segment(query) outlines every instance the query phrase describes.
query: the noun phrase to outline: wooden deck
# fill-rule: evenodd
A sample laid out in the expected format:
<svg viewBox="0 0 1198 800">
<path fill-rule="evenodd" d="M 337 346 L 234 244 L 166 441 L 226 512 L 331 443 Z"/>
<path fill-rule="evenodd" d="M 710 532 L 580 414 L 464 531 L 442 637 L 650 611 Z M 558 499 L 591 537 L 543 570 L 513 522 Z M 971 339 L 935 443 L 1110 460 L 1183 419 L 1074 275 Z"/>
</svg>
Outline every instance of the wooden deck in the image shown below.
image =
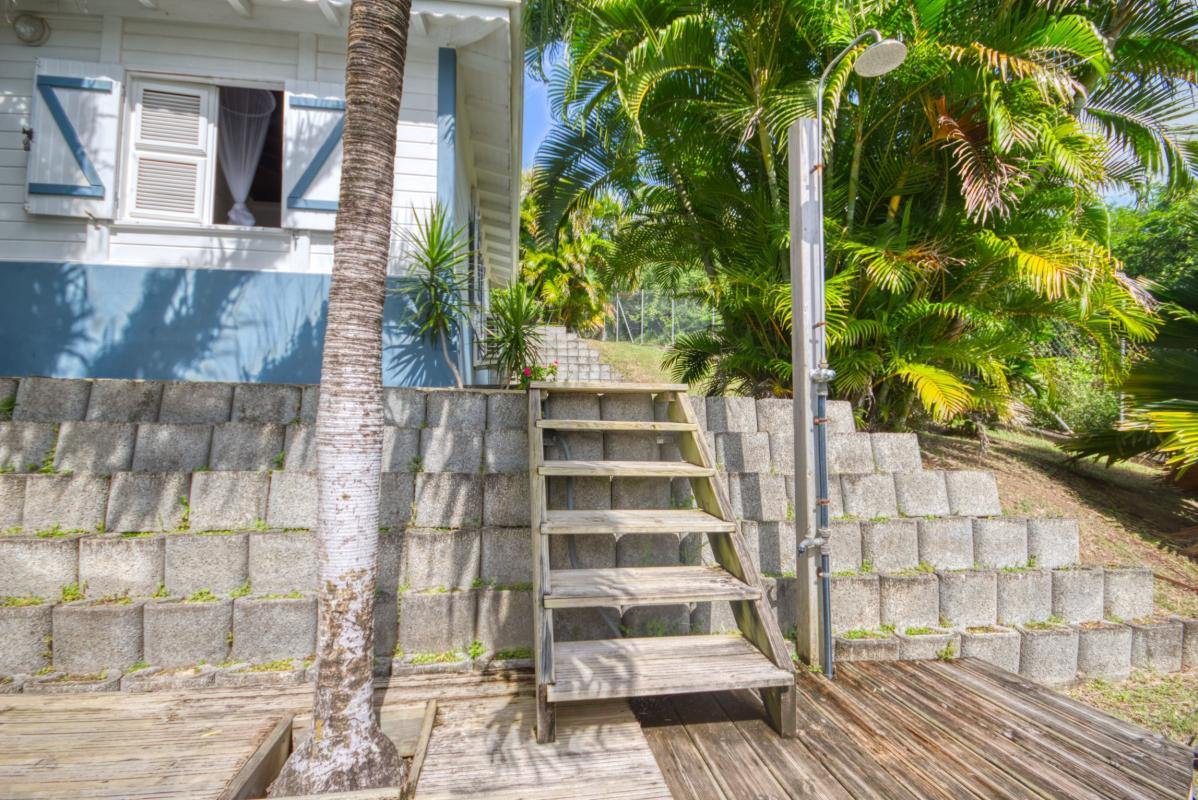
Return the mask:
<svg viewBox="0 0 1198 800">
<path fill-rule="evenodd" d="M 1194 754 L 1189 750 L 978 661 L 968 659 L 954 662 L 902 662 L 842 663 L 834 682 L 806 673 L 799 673 L 799 739 L 782 741 L 768 726 L 759 703 L 748 693 L 692 695 L 634 701 L 634 708 L 675 798 L 702 800 L 725 798 L 816 798 L 831 800 L 881 797 L 908 800 L 931 798 L 1122 798 L 1178 800 L 1189 796 Z"/>
<path fill-rule="evenodd" d="M 1189 795 L 1193 752 L 979 662 L 843 663 L 835 683 L 804 672 L 798 676 L 800 738 L 784 741 L 769 727 L 757 696 L 747 692 L 680 695 L 627 702 L 616 700 L 560 705 L 556 743 L 535 744 L 536 705 L 529 676 L 430 675 L 396 678 L 377 690 L 387 733 L 411 749 L 427 701 L 435 700 L 435 725 L 425 747 L 416 799 L 492 798 L 682 800 L 917 798 L 1122 798 L 1179 800 Z M 0 798 L 179 798 L 209 800 L 229 796 L 228 787 L 264 760 L 281 755 L 262 751 L 265 742 L 289 741 L 292 723 L 300 736 L 311 701 L 310 685 L 269 689 L 212 689 L 144 694 L 14 695 L 0 697 Z"/>
</svg>

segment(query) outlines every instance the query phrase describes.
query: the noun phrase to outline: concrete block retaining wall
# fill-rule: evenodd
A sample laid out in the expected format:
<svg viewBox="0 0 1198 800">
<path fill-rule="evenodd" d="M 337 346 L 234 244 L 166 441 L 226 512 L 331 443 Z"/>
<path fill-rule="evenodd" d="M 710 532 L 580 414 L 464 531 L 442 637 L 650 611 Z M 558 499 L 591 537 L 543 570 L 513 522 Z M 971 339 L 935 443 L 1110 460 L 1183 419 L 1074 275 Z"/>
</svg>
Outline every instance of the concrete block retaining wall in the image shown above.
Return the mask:
<svg viewBox="0 0 1198 800">
<path fill-rule="evenodd" d="M 27 379 L 0 381 L 0 392 L 16 392 L 12 418 L 0 427 L 0 597 L 33 598 L 0 607 L 0 635 L 10 645 L 0 659 L 0 674 L 26 674 L 49 668 L 85 673 L 149 662 L 154 669 L 194 664 L 308 658 L 315 637 L 315 387 Z M 1195 624 L 1152 624 L 1152 574 L 1144 569 L 1078 569 L 1078 532 L 1072 520 L 1002 518 L 996 483 L 990 473 L 923 470 L 915 435 L 857 433 L 847 403 L 829 407 L 834 623 L 844 658 L 925 657 L 951 651 L 974 655 L 1053 684 L 1075 673 L 1117 678 L 1131 668 L 1169 669 L 1198 660 Z M 517 392 L 387 389 L 384 396 L 386 422 L 376 637 L 378 655 L 463 651 L 475 639 L 491 650 L 518 650 L 531 645 L 530 549 L 525 396 Z M 736 398 L 689 398 L 709 438 L 752 558 L 766 576 L 768 599 L 786 632 L 796 624 L 790 402 Z M 555 628 L 562 639 L 736 629 L 727 602 L 555 614 Z M 549 553 L 555 568 L 710 562 L 704 537 L 639 536 L 556 538 Z M 676 507 L 693 502 L 686 481 L 624 480 L 550 480 L 550 506 L 583 508 Z M 572 458 L 678 458 L 673 438 L 578 433 L 564 439 Z M 664 412 L 642 398 L 553 395 L 551 417 L 653 419 Z M 1021 646 L 1049 618 L 1075 624 L 1071 657 L 1049 636 Z M 174 685 L 176 678 L 151 681 L 146 673 L 131 686 Z"/>
</svg>

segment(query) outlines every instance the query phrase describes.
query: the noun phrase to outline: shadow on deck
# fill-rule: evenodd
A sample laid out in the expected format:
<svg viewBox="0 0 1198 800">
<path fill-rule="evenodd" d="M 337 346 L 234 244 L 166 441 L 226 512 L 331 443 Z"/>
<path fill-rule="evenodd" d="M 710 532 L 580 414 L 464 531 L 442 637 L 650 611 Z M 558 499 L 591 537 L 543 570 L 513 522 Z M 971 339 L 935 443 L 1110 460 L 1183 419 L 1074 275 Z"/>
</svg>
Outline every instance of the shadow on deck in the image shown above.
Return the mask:
<svg viewBox="0 0 1198 800">
<path fill-rule="evenodd" d="M 839 664 L 835 682 L 807 673 L 799 674 L 799 739 L 781 741 L 767 725 L 760 703 L 749 693 L 692 695 L 634 701 L 634 709 L 675 799 L 858 798 L 978 798 L 1188 798 L 1195 754 L 1185 748 L 978 661 L 967 659 L 953 662 L 860 662 Z"/>
</svg>

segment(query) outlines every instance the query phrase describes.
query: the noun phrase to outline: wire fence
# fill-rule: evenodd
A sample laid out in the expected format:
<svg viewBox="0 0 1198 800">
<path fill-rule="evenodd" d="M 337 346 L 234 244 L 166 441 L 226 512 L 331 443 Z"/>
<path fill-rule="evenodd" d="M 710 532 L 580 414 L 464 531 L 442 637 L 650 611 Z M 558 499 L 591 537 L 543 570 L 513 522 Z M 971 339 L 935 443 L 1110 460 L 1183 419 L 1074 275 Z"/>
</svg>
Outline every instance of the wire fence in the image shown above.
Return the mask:
<svg viewBox="0 0 1198 800">
<path fill-rule="evenodd" d="M 616 294 L 612 304 L 613 313 L 606 319 L 603 331 L 596 331 L 589 337 L 611 341 L 626 341 L 644 344 L 669 345 L 674 343 L 679 336 L 709 329 L 713 324 L 713 315 L 703 303 L 689 298 L 678 298 L 668 293 L 654 290 L 641 291 Z"/>
</svg>

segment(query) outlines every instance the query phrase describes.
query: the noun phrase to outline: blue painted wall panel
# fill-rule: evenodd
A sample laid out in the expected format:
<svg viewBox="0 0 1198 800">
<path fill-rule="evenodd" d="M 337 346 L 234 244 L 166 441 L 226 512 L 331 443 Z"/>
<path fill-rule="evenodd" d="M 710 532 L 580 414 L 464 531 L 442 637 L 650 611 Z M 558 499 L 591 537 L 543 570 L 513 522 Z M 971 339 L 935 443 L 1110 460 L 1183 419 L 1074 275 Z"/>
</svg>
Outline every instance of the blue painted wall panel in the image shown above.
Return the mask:
<svg viewBox="0 0 1198 800">
<path fill-rule="evenodd" d="M 329 276 L 232 270 L 145 268 L 42 262 L 0 262 L 0 375 L 296 383 L 318 383 L 327 308 Z M 384 336 L 384 383 L 389 386 L 450 386 L 454 380 L 438 349 L 410 335 L 410 317 L 398 282 L 392 281 L 385 307 Z"/>
</svg>

